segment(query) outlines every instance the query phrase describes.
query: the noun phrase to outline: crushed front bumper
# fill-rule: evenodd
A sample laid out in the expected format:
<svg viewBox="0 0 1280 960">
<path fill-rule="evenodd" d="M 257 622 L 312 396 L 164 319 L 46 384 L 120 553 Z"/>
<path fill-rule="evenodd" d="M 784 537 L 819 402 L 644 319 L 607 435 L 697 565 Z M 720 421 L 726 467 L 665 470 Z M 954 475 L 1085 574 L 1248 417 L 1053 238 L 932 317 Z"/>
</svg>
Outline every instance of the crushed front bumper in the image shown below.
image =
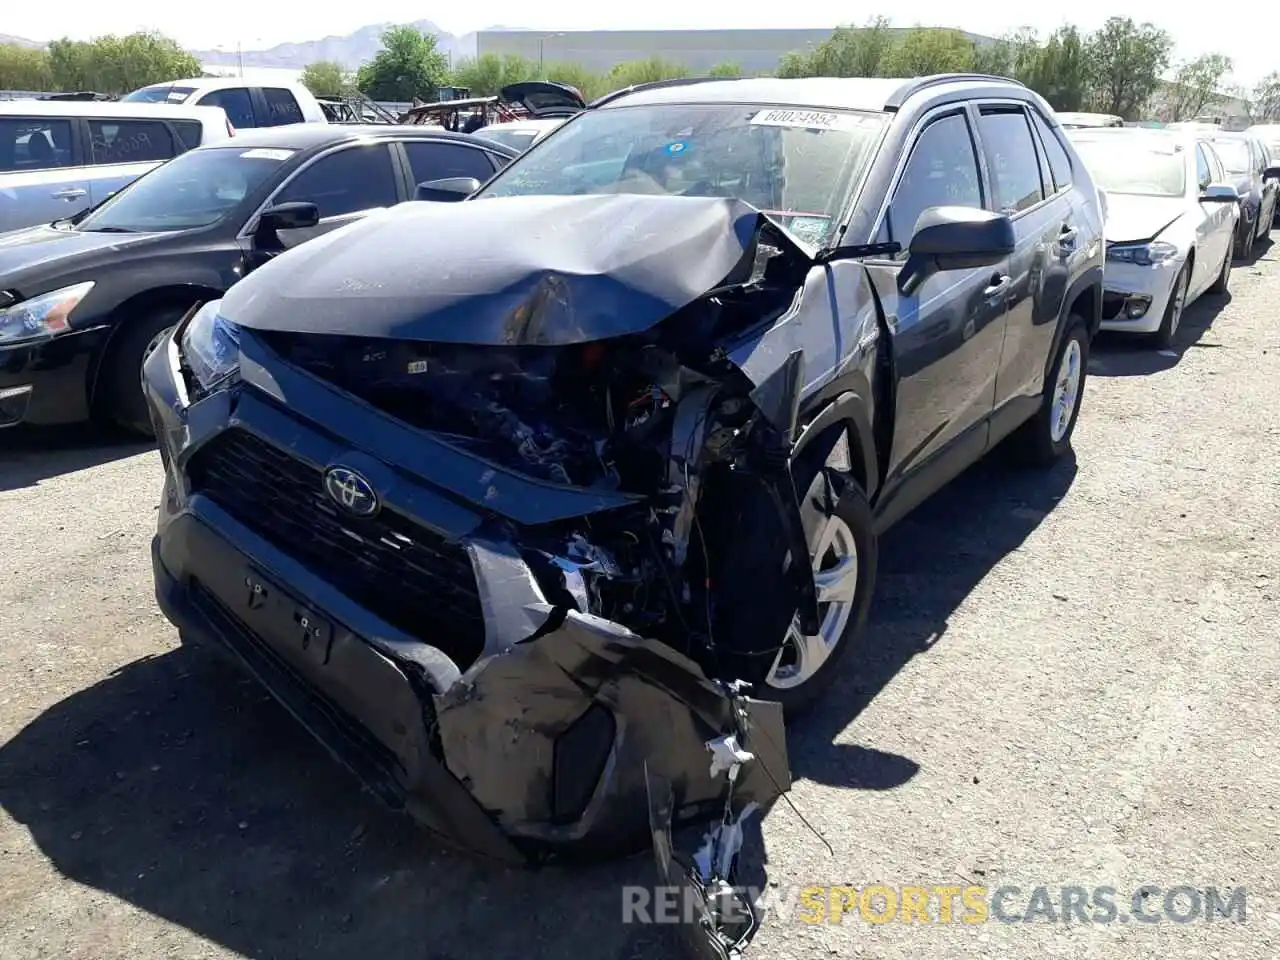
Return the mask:
<svg viewBox="0 0 1280 960">
<path fill-rule="evenodd" d="M 411 632 L 364 606 L 298 558 L 299 544 L 269 537 L 190 484 L 193 454 L 231 430 L 253 435 L 290 456 L 324 464 L 337 440 L 296 408 L 311 409 L 300 387 L 289 409 L 252 390 L 233 400 L 225 392 L 190 406 L 174 377 L 172 345 L 167 342 L 148 359 L 145 383 L 167 473 L 153 552 L 156 593 L 161 609 L 183 634 L 225 646 L 338 758 L 384 799 L 403 809 L 455 847 L 515 864 L 632 853 L 651 841 L 650 781 L 671 785 L 670 824 L 719 823 L 730 833 L 744 811 L 766 810 L 790 785 L 781 707 L 706 676 L 695 662 L 663 643 L 636 635 L 617 623 L 550 604 L 514 544 L 475 522 L 474 513 L 416 474 L 402 470 L 387 489 L 386 510 L 407 512 L 451 536 L 465 548 L 483 618 L 484 652 L 464 674 L 429 639 L 441 627 L 424 618 Z M 725 751 L 738 759 L 725 767 Z"/>
</svg>

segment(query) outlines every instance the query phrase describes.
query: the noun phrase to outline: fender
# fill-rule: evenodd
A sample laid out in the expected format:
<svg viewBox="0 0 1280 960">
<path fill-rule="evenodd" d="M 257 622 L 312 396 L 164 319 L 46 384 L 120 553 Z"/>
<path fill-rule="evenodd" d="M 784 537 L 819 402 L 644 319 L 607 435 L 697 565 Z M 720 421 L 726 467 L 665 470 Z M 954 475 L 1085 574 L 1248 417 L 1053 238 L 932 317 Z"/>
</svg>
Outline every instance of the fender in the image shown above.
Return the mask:
<svg viewBox="0 0 1280 960">
<path fill-rule="evenodd" d="M 812 443 L 832 427 L 843 423 L 849 432 L 854 456 L 858 457 L 864 470 L 866 488 L 864 492 L 869 500 L 873 498 L 878 488 L 880 469 L 873 439 L 874 435 L 869 411 L 870 406 L 863 393 L 857 390 L 845 390 L 824 406 L 803 428 L 796 439 L 793 449 L 793 459 Z"/>
<path fill-rule="evenodd" d="M 1085 318 L 1089 325 L 1090 338 L 1096 334 L 1101 325 L 1102 298 L 1104 271 L 1100 264 L 1088 268 L 1072 283 L 1064 297 L 1051 348 L 1048 352 L 1045 365 L 1044 378 L 1047 383 L 1053 363 L 1057 358 L 1058 352 L 1067 331 L 1067 323 L 1072 305 L 1082 293 L 1091 287 L 1096 287 L 1098 294 L 1095 298 L 1093 315 Z"/>
</svg>

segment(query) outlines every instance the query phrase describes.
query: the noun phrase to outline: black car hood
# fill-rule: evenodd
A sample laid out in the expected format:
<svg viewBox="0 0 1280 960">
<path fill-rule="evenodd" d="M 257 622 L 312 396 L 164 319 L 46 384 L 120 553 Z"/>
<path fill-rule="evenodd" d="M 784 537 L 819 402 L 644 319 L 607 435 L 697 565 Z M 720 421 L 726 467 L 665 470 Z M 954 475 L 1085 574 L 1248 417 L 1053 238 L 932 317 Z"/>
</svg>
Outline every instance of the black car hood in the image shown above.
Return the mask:
<svg viewBox="0 0 1280 960">
<path fill-rule="evenodd" d="M 31 292 L 23 288 L 34 282 L 42 284 L 45 277 L 65 269 L 69 271 L 79 269 L 84 261 L 107 255 L 126 246 L 131 246 L 153 239 L 157 234 L 132 234 L 85 232 L 49 225 L 35 227 L 0 234 L 0 289 L 15 289 L 27 295 Z"/>
<path fill-rule="evenodd" d="M 456 204 L 411 201 L 300 246 L 259 269 L 231 289 L 223 300 L 222 313 L 236 324 L 262 330 L 489 345 L 567 345 L 643 332 L 719 286 L 747 281 L 753 270 L 758 234 L 768 220 L 756 209 L 736 199 L 614 194 L 483 199 Z"/>
</svg>

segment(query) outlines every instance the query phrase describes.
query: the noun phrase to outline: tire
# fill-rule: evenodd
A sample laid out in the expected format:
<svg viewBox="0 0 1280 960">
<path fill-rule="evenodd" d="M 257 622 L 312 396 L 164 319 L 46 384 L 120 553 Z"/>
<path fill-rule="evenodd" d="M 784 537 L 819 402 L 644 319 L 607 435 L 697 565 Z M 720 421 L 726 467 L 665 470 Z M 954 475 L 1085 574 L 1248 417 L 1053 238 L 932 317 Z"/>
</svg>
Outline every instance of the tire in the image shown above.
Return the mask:
<svg viewBox="0 0 1280 960">
<path fill-rule="evenodd" d="M 1040 407 L 1037 412 L 1009 437 L 1009 449 L 1017 461 L 1029 466 L 1048 467 L 1070 451 L 1072 437 L 1079 414 L 1085 389 L 1090 342 L 1087 323 L 1079 314 L 1073 313 L 1068 318 L 1068 328 L 1051 366 L 1051 373 L 1047 377 Z M 1075 377 L 1075 386 L 1064 425 L 1061 421 L 1061 410 L 1058 404 L 1058 388 L 1067 377 Z"/>
<path fill-rule="evenodd" d="M 767 649 L 767 656 L 731 654 L 720 662 L 730 675 L 725 679 L 748 678 L 753 682 L 752 696 L 781 703 L 786 716 L 796 716 L 811 708 L 838 675 L 840 662 L 865 631 L 875 584 L 878 550 L 870 506 L 861 487 L 848 475 L 835 473 L 801 454 L 793 468 L 793 479 L 800 494 L 804 528 L 812 551 L 825 532 L 838 531 L 841 543 L 832 545 L 847 559 L 851 543 L 854 581 L 847 600 L 841 604 L 819 604 L 819 616 L 832 631 L 827 642 L 803 646 L 816 654 L 811 662 L 800 664 L 800 643 L 792 637 L 796 611 L 788 604 L 782 580 L 787 549 L 774 524 L 761 520 L 777 514 L 762 498 L 744 497 L 719 570 L 720 582 L 734 585 L 730 591 L 721 590 L 715 619 L 717 646 L 724 647 L 736 637 L 756 637 L 757 649 Z M 778 652 L 772 637 L 784 637 L 783 650 Z"/>
<path fill-rule="evenodd" d="M 180 320 L 190 305 L 176 305 L 157 308 L 134 319 L 115 335 L 108 347 L 99 372 L 95 397 L 95 406 L 102 416 L 140 437 L 154 439 L 154 432 L 140 383 L 142 364 L 162 335 Z"/>
<path fill-rule="evenodd" d="M 1226 294 L 1228 290 L 1233 260 L 1233 251 L 1229 248 L 1224 258 L 1222 267 L 1213 285 L 1208 289 L 1211 294 L 1222 295 Z"/>
<path fill-rule="evenodd" d="M 1174 343 L 1186 301 L 1190 277 L 1190 264 L 1183 266 L 1173 283 L 1160 328 L 1152 336 L 1154 347 L 1161 349 L 1168 348 Z"/>
<path fill-rule="evenodd" d="M 1233 258 L 1237 260 L 1247 259 L 1252 246 L 1251 237 L 1253 230 L 1253 224 L 1242 218 L 1236 235 L 1233 240 Z"/>
</svg>

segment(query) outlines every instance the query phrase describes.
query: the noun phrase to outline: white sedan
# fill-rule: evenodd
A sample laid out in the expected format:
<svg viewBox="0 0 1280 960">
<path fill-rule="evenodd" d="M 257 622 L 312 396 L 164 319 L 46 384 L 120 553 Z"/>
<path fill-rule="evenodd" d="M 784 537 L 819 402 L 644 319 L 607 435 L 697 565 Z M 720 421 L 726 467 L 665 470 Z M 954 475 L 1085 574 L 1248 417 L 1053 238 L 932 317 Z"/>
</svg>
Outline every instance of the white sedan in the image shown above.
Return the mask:
<svg viewBox="0 0 1280 960">
<path fill-rule="evenodd" d="M 1151 335 L 1157 346 L 1167 347 L 1174 341 L 1184 308 L 1205 292 L 1226 293 L 1232 262 L 1232 242 L 1239 214 L 1237 193 L 1207 137 L 1194 132 L 1139 129 L 1076 129 L 1067 132 L 1095 182 L 1107 193 L 1106 255 L 1102 328 Z"/>
</svg>

